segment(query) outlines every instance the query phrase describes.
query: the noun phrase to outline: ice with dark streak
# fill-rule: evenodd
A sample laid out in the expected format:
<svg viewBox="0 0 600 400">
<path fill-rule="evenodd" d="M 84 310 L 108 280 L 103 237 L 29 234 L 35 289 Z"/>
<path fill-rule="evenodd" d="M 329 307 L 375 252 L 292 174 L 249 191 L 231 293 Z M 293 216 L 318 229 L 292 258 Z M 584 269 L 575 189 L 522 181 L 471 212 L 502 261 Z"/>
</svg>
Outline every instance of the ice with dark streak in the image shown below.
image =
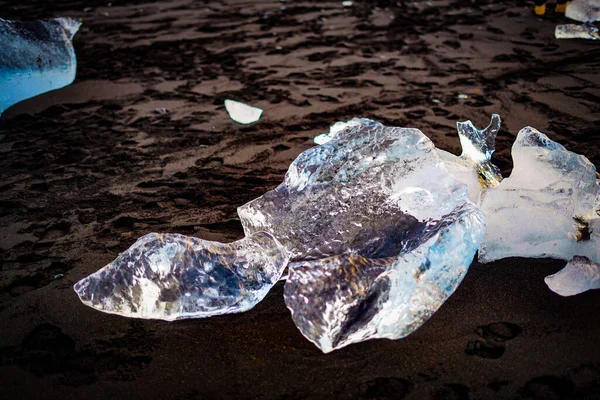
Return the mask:
<svg viewBox="0 0 600 400">
<path fill-rule="evenodd" d="M 290 263 L 290 274 L 284 289 L 284 297 L 293 319 L 302 334 L 325 353 L 341 348 L 350 344 L 376 338 L 397 339 L 409 335 L 429 319 L 455 290 L 465 275 L 478 247 L 483 234 L 485 217 L 472 203 L 466 203 L 463 207 L 444 217 L 442 224 L 437 225 L 432 235 L 428 235 L 419 246 L 409 252 L 392 257 L 378 258 L 364 258 L 353 252 L 314 261 Z"/>
<path fill-rule="evenodd" d="M 469 201 L 466 187 L 448 172 L 442 158 L 430 139 L 417 129 L 410 128 L 388 127 L 369 119 L 354 119 L 347 122 L 345 128 L 338 131 L 329 142 L 309 149 L 299 155 L 291 164 L 281 185 L 237 209 L 246 235 L 261 231 L 270 232 L 286 247 L 293 261 L 313 260 L 352 252 L 364 257 L 375 258 L 394 256 L 414 250 L 431 237 L 446 217 Z"/>
<path fill-rule="evenodd" d="M 259 232 L 235 242 L 225 244 L 203 240 L 178 234 L 166 234 L 150 233 L 138 239 L 133 245 L 105 267 L 75 284 L 74 288 L 83 303 L 98 310 L 127 317 L 170 320 L 208 317 L 222 314 L 237 313 L 249 310 L 262 300 L 281 276 L 289 260 L 284 248 L 269 233 Z"/>
<path fill-rule="evenodd" d="M 290 253 L 294 262 L 289 265 L 290 274 L 285 286 L 285 300 L 300 331 L 324 352 L 372 338 L 401 338 L 411 333 L 427 320 L 453 292 L 464 276 L 478 248 L 485 226 L 485 216 L 469 199 L 467 187 L 448 172 L 443 159 L 429 138 L 417 129 L 389 127 L 367 119 L 353 119 L 333 135 L 330 141 L 305 151 L 293 162 L 280 186 L 238 209 L 246 234 L 265 230 L 278 238 Z"/>
<path fill-rule="evenodd" d="M 545 281 L 549 288 L 556 293 L 562 296 L 571 296 L 579 294 L 592 289 L 600 289 L 600 265 L 586 257 L 580 256 L 575 256 L 564 268 L 555 274 L 546 277 Z"/>
<path fill-rule="evenodd" d="M 512 149 L 514 167 L 512 173 L 497 186 L 482 192 L 480 207 L 487 217 L 487 227 L 479 252 L 479 262 L 488 262 L 507 257 L 547 257 L 568 260 L 575 256 L 585 256 L 596 262 L 600 262 L 600 226 L 598 216 L 598 201 L 599 189 L 596 179 L 596 167 L 585 157 L 569 151 L 534 128 L 525 127 L 519 133 Z"/>
<path fill-rule="evenodd" d="M 29 21 L 25 22 L 4 20 L 0 18 L 0 115 L 9 107 L 21 101 L 34 96 L 69 85 L 73 82 L 76 72 L 76 57 L 72 42 L 73 37 L 82 23 L 74 18 L 58 18 L 47 20 Z"/>
</svg>

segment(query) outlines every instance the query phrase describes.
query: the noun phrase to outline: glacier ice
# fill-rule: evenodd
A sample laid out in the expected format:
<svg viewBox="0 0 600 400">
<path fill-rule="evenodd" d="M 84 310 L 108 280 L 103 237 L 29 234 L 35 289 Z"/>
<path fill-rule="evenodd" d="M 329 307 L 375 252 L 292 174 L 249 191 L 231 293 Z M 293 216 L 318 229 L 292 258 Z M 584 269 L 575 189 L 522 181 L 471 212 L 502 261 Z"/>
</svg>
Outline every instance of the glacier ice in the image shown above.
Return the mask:
<svg viewBox="0 0 600 400">
<path fill-rule="evenodd" d="M 574 25 L 576 24 L 565 24 L 561 25 L 557 25 L 555 29 L 555 38 L 560 39 L 579 39 L 596 40 L 600 40 L 600 34 L 598 30 L 594 25 L 590 24 Z"/>
<path fill-rule="evenodd" d="M 599 192 L 594 165 L 585 157 L 569 151 L 534 128 L 526 127 L 520 131 L 512 148 L 514 167 L 511 175 L 494 188 L 483 191 L 480 206 L 487 218 L 487 227 L 479 252 L 479 261 L 487 262 L 511 256 L 530 257 L 547 257 L 568 260 L 575 256 L 586 256 L 595 261 L 599 261 L 600 249 L 597 199 Z"/>
<path fill-rule="evenodd" d="M 435 231 L 423 237 L 420 245 L 411 251 L 397 256 L 374 259 L 362 257 L 353 252 L 314 261 L 303 261 L 290 264 L 290 275 L 284 287 L 284 297 L 293 319 L 302 334 L 325 353 L 358 342 L 375 338 L 397 339 L 409 335 L 431 317 L 454 291 L 465 275 L 478 247 L 483 234 L 485 217 L 474 204 L 470 203 L 443 218 L 443 223 L 436 226 Z"/>
<path fill-rule="evenodd" d="M 258 121 L 263 113 L 262 109 L 248 105 L 244 103 L 228 99 L 226 99 L 224 103 L 227 112 L 232 120 L 238 123 L 243 124 L 250 124 Z"/>
<path fill-rule="evenodd" d="M 555 274 L 546 277 L 545 281 L 549 288 L 556 293 L 562 296 L 572 296 L 593 289 L 600 289 L 600 264 L 594 262 L 586 257 L 580 256 L 576 256 L 570 260 L 565 268 Z"/>
<path fill-rule="evenodd" d="M 271 288 L 280 278 L 288 262 L 287 254 L 281 245 L 268 233 L 260 232 L 226 245 L 177 234 L 166 234 L 150 233 L 137 240 L 133 245 L 105 267 L 75 284 L 74 288 L 83 303 L 105 312 L 129 317 L 171 320 L 208 317 L 223 314 L 242 312 L 250 309 L 263 299 Z"/>
<path fill-rule="evenodd" d="M 600 0 L 572 0 L 567 7 L 565 14 L 566 17 L 575 20 L 583 22 L 592 22 L 600 20 Z"/>
<path fill-rule="evenodd" d="M 34 96 L 69 85 L 73 82 L 76 72 L 76 58 L 74 49 L 71 41 L 81 24 L 78 20 L 71 18 L 57 18 L 48 20 L 23 22 L 0 19 L 0 115 L 9 107 L 21 101 Z"/>
<path fill-rule="evenodd" d="M 410 251 L 421 244 L 423 237 L 443 222 L 443 218 L 468 202 L 467 191 L 447 170 L 435 146 L 421 131 L 411 128 L 387 127 L 369 119 L 353 119 L 327 143 L 306 150 L 291 163 L 282 185 L 237 209 L 246 235 L 263 230 L 272 234 L 287 248 L 293 261 L 318 259 L 353 251 L 364 257 L 380 258 Z"/>
<path fill-rule="evenodd" d="M 388 127 L 368 119 L 352 119 L 333 135 L 329 142 L 305 151 L 292 163 L 281 186 L 237 209 L 246 234 L 262 231 L 271 232 L 285 246 L 294 261 L 289 266 L 290 274 L 285 285 L 285 300 L 300 331 L 323 351 L 328 352 L 352 343 L 374 338 L 401 338 L 414 331 L 436 311 L 461 281 L 473 258 L 483 235 L 485 217 L 469 199 L 467 187 L 450 174 L 432 141 L 417 129 Z"/>
</svg>

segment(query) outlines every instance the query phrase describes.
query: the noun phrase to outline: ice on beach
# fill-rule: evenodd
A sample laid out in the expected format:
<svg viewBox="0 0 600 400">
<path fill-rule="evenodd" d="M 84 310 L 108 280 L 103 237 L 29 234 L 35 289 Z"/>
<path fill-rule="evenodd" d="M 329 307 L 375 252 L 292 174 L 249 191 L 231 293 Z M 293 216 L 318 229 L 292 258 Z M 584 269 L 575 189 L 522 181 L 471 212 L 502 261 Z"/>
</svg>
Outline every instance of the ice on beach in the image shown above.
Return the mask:
<svg viewBox="0 0 600 400">
<path fill-rule="evenodd" d="M 281 241 L 295 262 L 289 265 L 290 275 L 285 286 L 285 300 L 301 332 L 325 352 L 356 342 L 374 338 L 400 338 L 415 330 L 435 312 L 461 281 L 473 258 L 483 234 L 485 217 L 469 199 L 467 187 L 447 171 L 442 158 L 430 139 L 417 129 L 389 127 L 368 119 L 353 119 L 339 126 L 329 142 L 305 151 L 295 159 L 279 187 L 237 209 L 246 235 L 265 230 Z"/>
<path fill-rule="evenodd" d="M 248 105 L 244 103 L 228 99 L 226 99 L 224 103 L 227 112 L 232 120 L 238 123 L 243 124 L 250 124 L 258 121 L 263 113 L 262 109 Z"/>
<path fill-rule="evenodd" d="M 577 255 L 586 256 L 595 261 L 599 261 L 600 250 L 598 214 L 598 186 L 596 182 L 596 168 L 586 157 L 569 151 L 534 128 L 526 127 L 520 131 L 512 148 L 514 167 L 511 175 L 494 188 L 483 191 L 480 206 L 487 218 L 487 227 L 479 252 L 479 261 L 488 262 L 507 257 L 547 257 L 568 260 Z"/>
<path fill-rule="evenodd" d="M 579 294 L 592 289 L 600 289 L 600 265 L 592 261 L 586 257 L 576 256 L 570 260 L 565 268 L 555 274 L 546 277 L 545 281 L 549 288 L 556 293 L 562 296 L 571 296 Z"/>
<path fill-rule="evenodd" d="M 592 22 L 600 20 L 600 0 L 572 0 L 567 7 L 565 15 L 568 18 L 579 21 L 584 22 Z"/>
<path fill-rule="evenodd" d="M 177 234 L 164 234 L 150 233 L 137 240 L 133 245 L 105 267 L 75 284 L 74 288 L 83 303 L 104 312 L 138 318 L 171 320 L 208 317 L 217 315 L 242 312 L 250 309 L 263 299 L 274 284 L 278 282 L 288 262 L 288 257 L 282 246 L 270 234 L 260 232 L 229 244 L 217 243 Z"/>
<path fill-rule="evenodd" d="M 556 39 L 579 39 L 596 40 L 600 40 L 600 34 L 597 28 L 590 24 L 577 25 L 573 24 L 565 24 L 556 26 L 555 31 L 555 35 Z"/>
<path fill-rule="evenodd" d="M 76 57 L 72 42 L 72 38 L 78 30 L 81 24 L 78 20 L 70 18 L 59 18 L 41 21 L 22 22 L 5 20 L 0 18 L 0 115 L 9 107 L 21 101 L 49 91 L 61 88 L 72 83 L 76 73 Z"/>
</svg>

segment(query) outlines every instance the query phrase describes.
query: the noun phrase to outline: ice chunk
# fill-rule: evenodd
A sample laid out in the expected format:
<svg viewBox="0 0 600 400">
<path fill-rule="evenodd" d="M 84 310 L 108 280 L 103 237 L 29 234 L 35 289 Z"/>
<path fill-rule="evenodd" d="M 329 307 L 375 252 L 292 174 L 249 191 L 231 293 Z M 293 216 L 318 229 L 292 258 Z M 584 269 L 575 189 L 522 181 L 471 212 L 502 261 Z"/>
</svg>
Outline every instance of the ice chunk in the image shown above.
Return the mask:
<svg viewBox="0 0 600 400">
<path fill-rule="evenodd" d="M 479 261 L 487 262 L 510 256 L 533 257 L 548 257 L 568 260 L 577 255 L 586 256 L 597 262 L 600 254 L 599 227 L 596 201 L 599 193 L 596 181 L 596 169 L 587 158 L 569 151 L 534 128 L 526 127 L 520 131 L 512 148 L 514 167 L 511 175 L 494 188 L 482 192 L 481 207 L 487 218 L 487 228 L 479 252 Z"/>
<path fill-rule="evenodd" d="M 493 114 L 489 125 L 484 130 L 479 130 L 473 125 L 471 121 L 457 122 L 457 128 L 462 150 L 460 157 L 457 157 L 443 150 L 438 150 L 440 155 L 444 161 L 449 172 L 455 176 L 459 181 L 467 185 L 471 201 L 478 203 L 481 190 L 497 186 L 502 179 L 499 169 L 491 163 L 491 157 L 495 149 L 495 139 L 502 123 L 499 115 Z"/>
<path fill-rule="evenodd" d="M 590 24 L 577 25 L 571 24 L 565 24 L 556 26 L 555 31 L 555 35 L 556 39 L 579 39 L 596 40 L 600 40 L 600 35 L 597 28 Z"/>
<path fill-rule="evenodd" d="M 565 268 L 555 274 L 546 277 L 545 281 L 549 288 L 556 293 L 562 296 L 572 296 L 593 289 L 600 289 L 600 265 L 592 261 L 586 257 L 576 256 L 570 260 Z"/>
<path fill-rule="evenodd" d="M 592 22 L 600 20 L 600 0 L 572 0 L 568 6 L 565 13 L 566 17 L 571 19 L 583 22 Z"/>
<path fill-rule="evenodd" d="M 287 248 L 293 260 L 317 259 L 341 254 L 350 251 L 365 257 L 377 258 L 393 256 L 410 251 L 420 246 L 427 236 L 436 231 L 445 217 L 469 202 L 466 187 L 448 172 L 433 143 L 419 129 L 388 127 L 368 119 L 353 119 L 327 143 L 306 150 L 293 161 L 281 186 L 238 208 L 241 221 L 247 235 L 260 231 L 270 232 Z"/>
<path fill-rule="evenodd" d="M 262 109 L 248 105 L 244 103 L 232 100 L 226 99 L 224 103 L 226 109 L 231 119 L 238 123 L 243 124 L 250 124 L 258 121 L 263 113 Z"/>
<path fill-rule="evenodd" d="M 443 223 L 436 226 L 431 234 L 426 236 L 416 248 L 410 252 L 393 257 L 375 259 L 362 257 L 356 254 L 345 254 L 315 261 L 299 262 L 290 264 L 290 275 L 285 285 L 284 298 L 296 324 L 304 336 L 326 353 L 353 343 L 375 338 L 397 339 L 407 336 L 431 317 L 454 291 L 465 275 L 483 236 L 485 216 L 472 204 L 468 204 L 443 218 Z"/>
<path fill-rule="evenodd" d="M 70 18 L 57 18 L 52 20 L 23 22 L 0 19 L 0 115 L 9 107 L 25 99 L 66 86 L 73 82 L 76 72 L 76 59 L 74 49 L 71 41 L 81 24 L 78 20 Z"/>
<path fill-rule="evenodd" d="M 74 288 L 83 303 L 105 312 L 129 317 L 171 320 L 208 317 L 216 315 L 242 312 L 250 309 L 263 299 L 271 288 L 280 278 L 288 262 L 288 257 L 282 246 L 268 233 L 260 232 L 235 242 L 224 244 L 176 234 L 164 234 L 150 233 L 137 240 L 131 247 L 102 269 L 75 284 Z"/>
</svg>

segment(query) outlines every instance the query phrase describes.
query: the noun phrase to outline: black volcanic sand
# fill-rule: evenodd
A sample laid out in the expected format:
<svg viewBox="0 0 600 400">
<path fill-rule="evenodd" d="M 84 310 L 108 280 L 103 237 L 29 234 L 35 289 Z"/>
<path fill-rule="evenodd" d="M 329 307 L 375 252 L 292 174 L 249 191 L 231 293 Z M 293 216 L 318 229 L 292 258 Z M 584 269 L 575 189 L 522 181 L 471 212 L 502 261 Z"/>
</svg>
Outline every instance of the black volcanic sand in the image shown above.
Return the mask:
<svg viewBox="0 0 600 400">
<path fill-rule="evenodd" d="M 494 160 L 507 176 L 511 169 L 510 147 L 519 129 L 529 124 L 600 165 L 600 46 L 592 41 L 555 41 L 552 30 L 560 18 L 535 18 L 527 1 L 438 1 L 400 6 L 391 1 L 354 1 L 354 7 L 344 9 L 340 2 L 289 1 L 282 12 L 279 1 L 228 0 L 220 3 L 186 0 L 145 3 L 138 1 L 65 1 L 56 6 L 54 2 L 17 0 L 2 3 L 0 16 L 11 20 L 69 16 L 82 17 L 84 24 L 74 40 L 79 63 L 77 81 L 69 87 L 22 103 L 5 112 L 0 128 L 0 399 L 220 398 L 285 399 L 307 398 L 426 399 L 486 399 L 501 398 L 600 399 L 600 290 L 565 299 L 549 291 L 542 279 L 566 264 L 556 260 L 510 259 L 485 265 L 474 263 L 460 288 L 423 327 L 403 340 L 369 340 L 325 355 L 299 334 L 283 302 L 281 282 L 256 308 L 244 314 L 172 323 L 126 319 L 101 313 L 82 305 L 71 288 L 75 282 L 100 268 L 148 231 L 176 232 L 213 240 L 231 241 L 244 236 L 235 208 L 279 184 L 290 162 L 335 121 L 363 115 L 391 125 L 419 127 L 441 148 L 459 152 L 455 122 L 470 119 L 483 128 L 494 111 L 504 119 Z M 266 109 L 259 124 L 239 126 L 229 119 L 222 105 L 225 97 L 244 101 Z M 162 106 L 168 114 L 153 113 Z"/>
</svg>

